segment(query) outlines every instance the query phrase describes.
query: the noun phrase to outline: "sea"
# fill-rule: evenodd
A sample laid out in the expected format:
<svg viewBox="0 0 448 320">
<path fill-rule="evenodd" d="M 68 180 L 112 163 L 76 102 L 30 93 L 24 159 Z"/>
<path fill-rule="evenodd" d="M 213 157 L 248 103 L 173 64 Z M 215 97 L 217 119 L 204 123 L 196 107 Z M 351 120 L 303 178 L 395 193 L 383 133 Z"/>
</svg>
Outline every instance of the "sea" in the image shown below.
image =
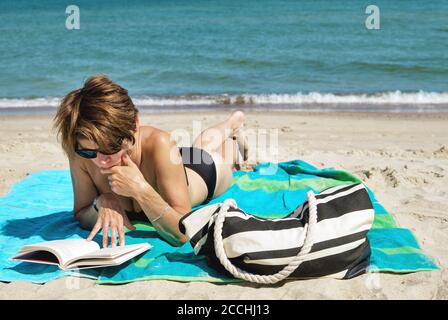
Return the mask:
<svg viewBox="0 0 448 320">
<path fill-rule="evenodd" d="M 243 108 L 259 110 L 398 112 L 448 112 L 448 1 L 394 0 L 346 0 L 342 1 L 326 0 L 206 0 L 202 1 L 186 0 L 107 0 L 102 1 L 84 0 L 0 0 L 0 115 L 54 112 L 63 96 L 72 90 L 80 88 L 88 77 L 97 74 L 106 74 L 114 81 L 127 89 L 137 107 L 144 112 L 170 112 L 200 109 Z"/>
</svg>

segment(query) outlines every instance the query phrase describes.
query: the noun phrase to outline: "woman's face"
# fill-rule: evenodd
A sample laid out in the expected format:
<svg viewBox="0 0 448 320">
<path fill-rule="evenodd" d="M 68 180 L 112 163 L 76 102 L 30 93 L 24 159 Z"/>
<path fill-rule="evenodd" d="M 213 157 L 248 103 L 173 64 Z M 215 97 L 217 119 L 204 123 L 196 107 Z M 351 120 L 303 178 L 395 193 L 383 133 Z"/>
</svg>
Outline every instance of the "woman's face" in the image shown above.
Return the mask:
<svg viewBox="0 0 448 320">
<path fill-rule="evenodd" d="M 102 169 L 108 169 L 117 165 L 121 165 L 122 160 L 121 159 L 123 155 L 127 150 L 125 142 L 122 147 L 117 153 L 109 155 L 105 155 L 98 151 L 96 156 L 98 157 L 90 159 L 96 166 Z M 91 149 L 98 150 L 98 145 L 90 140 L 84 139 L 80 139 L 78 142 L 78 149 Z"/>
</svg>

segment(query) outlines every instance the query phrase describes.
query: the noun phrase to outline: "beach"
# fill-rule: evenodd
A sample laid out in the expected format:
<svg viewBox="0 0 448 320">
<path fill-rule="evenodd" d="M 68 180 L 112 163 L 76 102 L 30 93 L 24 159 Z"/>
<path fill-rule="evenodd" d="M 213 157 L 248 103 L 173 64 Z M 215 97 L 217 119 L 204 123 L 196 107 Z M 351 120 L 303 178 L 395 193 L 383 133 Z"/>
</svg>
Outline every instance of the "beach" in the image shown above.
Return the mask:
<svg viewBox="0 0 448 320">
<path fill-rule="evenodd" d="M 249 151 L 249 163 L 298 159 L 307 161 L 319 168 L 332 167 L 352 172 L 361 179 L 374 191 L 377 198 L 395 218 L 399 226 L 412 230 L 425 252 L 437 262 L 441 270 L 400 275 L 381 273 L 363 275 L 350 280 L 318 279 L 299 281 L 288 281 L 272 286 L 265 286 L 253 284 L 219 284 L 195 282 L 186 283 L 154 280 L 120 285 L 96 285 L 93 280 L 66 277 L 41 285 L 23 282 L 0 283 L 0 299 L 249 299 L 448 299 L 448 276 L 445 270 L 448 264 L 448 163 L 448 113 L 339 113 L 254 111 L 246 110 L 246 129 L 278 133 L 278 155 L 258 154 L 253 150 Z M 52 130 L 52 115 L 2 115 L 0 119 L 0 196 L 7 194 L 13 184 L 40 170 L 68 168 L 68 162 Z M 206 110 L 199 112 L 141 113 L 141 125 L 150 125 L 171 132 L 182 129 L 192 133 L 196 120 L 204 128 L 227 118 L 229 111 L 215 110 Z"/>
</svg>

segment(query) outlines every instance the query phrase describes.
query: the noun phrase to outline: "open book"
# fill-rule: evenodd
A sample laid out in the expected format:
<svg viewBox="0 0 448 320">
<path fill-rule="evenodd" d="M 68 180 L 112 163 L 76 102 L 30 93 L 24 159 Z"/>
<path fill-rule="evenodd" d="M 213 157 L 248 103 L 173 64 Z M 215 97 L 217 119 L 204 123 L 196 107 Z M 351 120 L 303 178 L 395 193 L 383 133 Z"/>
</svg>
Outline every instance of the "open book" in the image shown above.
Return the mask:
<svg viewBox="0 0 448 320">
<path fill-rule="evenodd" d="M 63 270 L 71 269 L 75 268 L 82 269 L 120 265 L 153 247 L 149 243 L 144 243 L 101 249 L 99 245 L 93 241 L 88 241 L 84 239 L 65 239 L 45 242 L 32 245 L 27 245 L 21 248 L 13 260 L 17 260 L 38 263 L 58 265 Z"/>
</svg>

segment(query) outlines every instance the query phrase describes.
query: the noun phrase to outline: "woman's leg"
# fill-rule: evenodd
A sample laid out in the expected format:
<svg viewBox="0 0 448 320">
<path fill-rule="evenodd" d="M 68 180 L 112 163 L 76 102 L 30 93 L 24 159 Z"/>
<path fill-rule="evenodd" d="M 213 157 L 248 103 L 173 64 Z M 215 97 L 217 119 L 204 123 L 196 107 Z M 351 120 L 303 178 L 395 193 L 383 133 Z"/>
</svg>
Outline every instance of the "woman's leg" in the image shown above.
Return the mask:
<svg viewBox="0 0 448 320">
<path fill-rule="evenodd" d="M 227 190 L 231 185 L 233 177 L 233 169 L 238 161 L 238 152 L 240 149 L 246 161 L 247 155 L 247 143 L 243 134 L 242 128 L 246 117 L 242 111 L 237 110 L 232 113 L 229 118 L 224 121 L 206 129 L 195 139 L 193 146 L 199 148 L 206 150 L 212 157 L 216 167 L 217 177 L 216 187 L 214 191 L 214 196 L 218 196 Z"/>
<path fill-rule="evenodd" d="M 245 120 L 245 116 L 243 112 L 239 110 L 235 111 L 224 121 L 208 128 L 201 132 L 201 133 L 194 141 L 193 146 L 199 148 L 206 150 L 210 153 L 214 152 L 219 153 L 226 162 L 230 165 L 234 165 L 237 161 L 238 149 L 242 155 L 244 160 L 247 160 L 248 149 L 247 142 L 242 128 Z"/>
</svg>

